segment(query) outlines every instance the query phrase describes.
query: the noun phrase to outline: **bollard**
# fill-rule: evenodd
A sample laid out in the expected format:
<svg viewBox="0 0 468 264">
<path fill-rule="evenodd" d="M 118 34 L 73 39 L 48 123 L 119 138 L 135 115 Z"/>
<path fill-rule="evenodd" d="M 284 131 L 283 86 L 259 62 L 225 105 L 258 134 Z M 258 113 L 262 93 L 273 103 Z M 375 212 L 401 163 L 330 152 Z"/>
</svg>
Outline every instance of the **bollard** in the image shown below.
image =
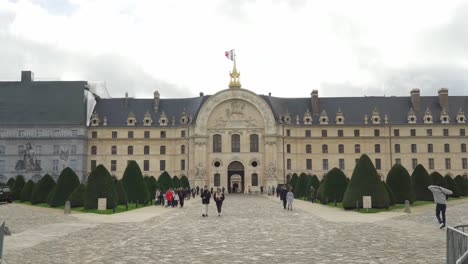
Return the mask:
<svg viewBox="0 0 468 264">
<path fill-rule="evenodd" d="M 3 222 L 0 226 L 0 264 L 2 261 L 3 248 L 4 238 L 4 232 L 5 222 Z"/>
<path fill-rule="evenodd" d="M 71 210 L 71 206 L 70 201 L 66 201 L 64 209 L 64 214 L 70 214 Z"/>
<path fill-rule="evenodd" d="M 138 208 L 138 199 L 136 202 L 136 208 Z"/>
<path fill-rule="evenodd" d="M 126 211 L 128 211 L 128 201 L 126 201 Z"/>
<path fill-rule="evenodd" d="M 359 200 L 357 200 L 356 203 L 356 209 L 359 210 Z"/>
<path fill-rule="evenodd" d="M 117 212 L 116 211 L 117 203 L 115 203 L 113 209 L 113 213 Z"/>
<path fill-rule="evenodd" d="M 405 200 L 405 208 L 404 212 L 407 213 L 411 213 L 411 209 L 409 200 Z"/>
</svg>

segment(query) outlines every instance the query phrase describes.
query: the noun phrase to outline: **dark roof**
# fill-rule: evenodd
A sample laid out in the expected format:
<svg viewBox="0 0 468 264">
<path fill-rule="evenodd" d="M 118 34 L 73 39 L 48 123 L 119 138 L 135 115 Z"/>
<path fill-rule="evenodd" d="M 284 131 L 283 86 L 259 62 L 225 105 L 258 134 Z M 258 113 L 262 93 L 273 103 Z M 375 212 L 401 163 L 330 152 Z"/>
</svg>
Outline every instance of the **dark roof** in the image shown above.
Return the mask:
<svg viewBox="0 0 468 264">
<path fill-rule="evenodd" d="M 0 124 L 7 125 L 85 125 L 86 117 L 86 103 L 84 99 L 85 81 L 21 81 L 19 82 L 0 82 Z"/>
</svg>

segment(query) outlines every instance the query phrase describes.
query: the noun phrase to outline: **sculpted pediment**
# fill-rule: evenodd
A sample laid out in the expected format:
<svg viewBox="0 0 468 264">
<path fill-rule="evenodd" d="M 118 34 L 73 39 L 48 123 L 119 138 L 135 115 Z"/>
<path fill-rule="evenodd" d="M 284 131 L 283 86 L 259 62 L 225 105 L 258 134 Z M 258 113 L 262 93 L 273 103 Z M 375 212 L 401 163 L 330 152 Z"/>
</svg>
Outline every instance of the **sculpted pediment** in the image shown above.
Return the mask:
<svg viewBox="0 0 468 264">
<path fill-rule="evenodd" d="M 221 103 L 212 110 L 209 116 L 208 123 L 208 127 L 216 127 L 221 128 L 226 127 L 241 127 L 245 128 L 262 127 L 264 126 L 264 121 L 261 114 L 257 108 L 249 102 L 239 99 L 232 99 Z"/>
</svg>

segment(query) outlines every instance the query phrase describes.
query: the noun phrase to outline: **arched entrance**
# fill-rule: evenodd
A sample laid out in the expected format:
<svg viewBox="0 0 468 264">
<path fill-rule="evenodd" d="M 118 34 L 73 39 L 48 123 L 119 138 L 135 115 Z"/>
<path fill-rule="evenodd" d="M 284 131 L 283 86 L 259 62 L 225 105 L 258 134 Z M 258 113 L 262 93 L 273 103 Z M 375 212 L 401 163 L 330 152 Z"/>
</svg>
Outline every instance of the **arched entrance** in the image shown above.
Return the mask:
<svg viewBox="0 0 468 264">
<path fill-rule="evenodd" d="M 234 192 L 243 193 L 244 191 L 244 168 L 243 164 L 238 161 L 234 161 L 229 164 L 228 169 L 228 192 L 230 193 Z"/>
</svg>

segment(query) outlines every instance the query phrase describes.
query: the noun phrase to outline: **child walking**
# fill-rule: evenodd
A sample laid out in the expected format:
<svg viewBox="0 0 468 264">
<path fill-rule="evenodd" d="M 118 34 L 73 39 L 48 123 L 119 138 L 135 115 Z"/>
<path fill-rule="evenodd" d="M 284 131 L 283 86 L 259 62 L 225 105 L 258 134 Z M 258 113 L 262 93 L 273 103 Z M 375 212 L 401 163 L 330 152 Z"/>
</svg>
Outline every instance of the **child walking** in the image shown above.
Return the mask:
<svg viewBox="0 0 468 264">
<path fill-rule="evenodd" d="M 292 190 L 292 187 L 290 187 L 289 191 L 286 196 L 287 204 L 287 209 L 292 211 L 293 210 L 292 208 L 292 204 L 294 200 L 294 194 Z"/>
</svg>

